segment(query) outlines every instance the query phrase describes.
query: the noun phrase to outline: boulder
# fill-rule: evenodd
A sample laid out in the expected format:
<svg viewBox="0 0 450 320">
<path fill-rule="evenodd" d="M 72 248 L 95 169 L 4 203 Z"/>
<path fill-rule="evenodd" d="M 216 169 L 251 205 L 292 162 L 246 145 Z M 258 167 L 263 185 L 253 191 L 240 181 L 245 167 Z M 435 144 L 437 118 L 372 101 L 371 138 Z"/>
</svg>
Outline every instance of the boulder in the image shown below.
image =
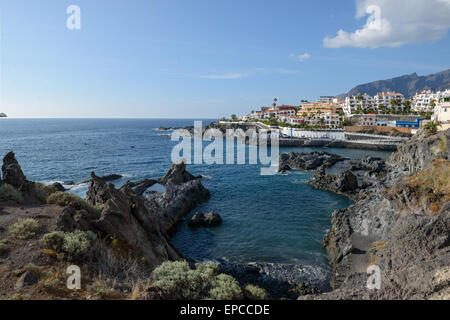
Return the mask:
<svg viewBox="0 0 450 320">
<path fill-rule="evenodd" d="M 220 215 L 218 213 L 214 212 L 210 212 L 205 215 L 205 223 L 209 226 L 214 226 L 218 225 L 222 223 L 222 219 Z"/>
<path fill-rule="evenodd" d="M 348 170 L 346 171 L 341 173 L 336 179 L 335 184 L 336 188 L 339 192 L 343 192 L 354 191 L 359 188 L 358 187 L 358 181 L 357 177 L 350 171 Z"/>
<path fill-rule="evenodd" d="M 23 289 L 23 288 L 27 286 L 31 286 L 37 283 L 38 282 L 38 278 L 37 277 L 33 272 L 29 271 L 27 271 L 18 279 L 14 287 L 16 291 L 19 291 Z"/>
<path fill-rule="evenodd" d="M 188 226 L 193 227 L 209 227 L 216 226 L 222 223 L 222 219 L 220 215 L 218 213 L 212 212 L 206 213 L 208 214 L 196 213 L 188 222 Z"/>
<path fill-rule="evenodd" d="M 67 191 L 61 183 L 56 182 L 51 185 L 52 186 L 58 191 L 63 192 Z"/>
<path fill-rule="evenodd" d="M 96 219 L 100 218 L 98 215 L 92 214 L 85 210 L 80 210 L 78 211 L 71 207 L 67 207 L 61 212 L 57 219 L 57 230 L 68 232 L 72 232 L 76 230 L 88 231 L 92 229 L 92 221 Z"/>
<path fill-rule="evenodd" d="M 15 155 L 13 152 L 9 152 L 3 159 L 2 172 L 3 181 L 19 189 L 20 188 L 27 183 L 26 178 L 18 162 L 15 157 Z"/>
</svg>

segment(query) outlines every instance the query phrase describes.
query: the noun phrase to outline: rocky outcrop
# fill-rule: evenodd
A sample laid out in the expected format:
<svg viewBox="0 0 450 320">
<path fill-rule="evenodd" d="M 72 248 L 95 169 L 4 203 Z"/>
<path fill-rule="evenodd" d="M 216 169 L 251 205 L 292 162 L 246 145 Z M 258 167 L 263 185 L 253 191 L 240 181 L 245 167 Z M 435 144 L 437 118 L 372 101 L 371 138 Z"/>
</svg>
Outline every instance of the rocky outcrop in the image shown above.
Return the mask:
<svg viewBox="0 0 450 320">
<path fill-rule="evenodd" d="M 15 155 L 13 152 L 9 152 L 3 159 L 2 172 L 2 178 L 4 182 L 13 186 L 19 189 L 23 187 L 28 182 L 18 162 L 15 157 Z"/>
<path fill-rule="evenodd" d="M 151 187 L 158 182 L 157 180 L 149 179 L 146 179 L 142 180 L 134 182 L 127 182 L 127 188 L 128 188 L 134 193 L 138 195 L 142 195 L 147 189 Z"/>
<path fill-rule="evenodd" d="M 340 161 L 343 161 L 347 159 L 338 155 L 332 154 L 325 152 L 312 152 L 307 154 L 301 153 L 292 152 L 290 153 L 284 153 L 280 155 L 279 160 L 279 171 L 282 172 L 287 171 L 292 169 L 299 170 L 310 170 L 315 169 L 322 166 L 331 166 Z"/>
<path fill-rule="evenodd" d="M 202 184 L 200 179 L 193 176 L 187 171 L 184 162 L 177 164 L 173 164 L 169 170 L 160 181 L 166 188 L 162 193 L 151 193 L 146 196 L 146 205 L 147 209 L 158 217 L 162 231 L 166 233 L 171 233 L 174 229 L 176 225 L 187 213 L 200 204 L 206 201 L 210 198 L 210 193 Z"/>
<path fill-rule="evenodd" d="M 118 190 L 112 184 L 108 184 L 93 173 L 92 174 L 92 182 L 87 194 L 87 201 L 94 206 L 103 206 L 101 217 L 93 223 L 93 227 L 106 235 L 110 235 L 119 240 L 138 254 L 143 256 L 145 260 L 151 267 L 155 267 L 165 261 L 181 259 L 181 257 L 168 241 L 165 234 L 161 230 L 156 215 L 146 209 L 145 200 L 141 197 L 136 195 L 129 190 L 125 188 Z"/>
<path fill-rule="evenodd" d="M 188 222 L 188 226 L 193 227 L 211 227 L 216 226 L 222 223 L 222 219 L 220 215 L 218 213 L 214 212 L 210 212 L 206 214 L 200 213 L 196 213 Z"/>
<path fill-rule="evenodd" d="M 186 166 L 184 162 L 178 163 L 180 164 L 173 163 L 168 171 L 159 181 L 162 184 L 166 186 L 170 184 L 181 184 L 197 179 L 202 177 L 195 177 L 186 170 Z"/>
<path fill-rule="evenodd" d="M 365 188 L 360 194 L 356 203 L 348 208 L 334 212 L 332 218 L 332 227 L 324 241 L 331 266 L 333 270 L 331 284 L 334 290 L 326 294 L 301 297 L 303 299 L 450 299 L 450 187 L 448 178 L 450 174 L 448 138 L 450 137 L 450 131 L 434 134 L 420 133 L 404 144 L 388 159 L 385 173 L 376 176 L 378 181 Z M 371 265 L 377 265 L 381 271 L 381 290 L 367 290 L 367 268 Z"/>
<path fill-rule="evenodd" d="M 62 211 L 58 217 L 57 222 L 57 229 L 61 231 L 68 232 L 72 232 L 76 230 L 80 230 L 85 231 L 91 230 L 92 226 L 92 223 L 96 220 L 100 218 L 100 215 L 93 212 L 89 212 L 85 210 L 80 210 L 78 211 L 71 207 L 67 207 Z"/>
</svg>

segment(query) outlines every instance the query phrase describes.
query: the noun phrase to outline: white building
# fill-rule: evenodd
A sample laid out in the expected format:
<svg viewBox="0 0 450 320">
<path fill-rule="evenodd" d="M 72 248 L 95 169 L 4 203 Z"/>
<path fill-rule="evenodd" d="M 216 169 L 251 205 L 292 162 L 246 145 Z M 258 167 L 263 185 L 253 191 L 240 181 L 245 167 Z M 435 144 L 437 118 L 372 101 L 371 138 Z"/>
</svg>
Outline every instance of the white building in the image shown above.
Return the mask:
<svg viewBox="0 0 450 320">
<path fill-rule="evenodd" d="M 385 110 L 396 110 L 396 111 L 400 110 L 404 108 L 403 104 L 405 100 L 404 96 L 400 93 L 390 92 L 384 92 L 376 94 L 373 99 L 375 108 L 378 112 L 381 108 L 380 107 L 384 106 Z M 398 102 L 398 106 L 392 106 L 391 103 L 392 99 Z"/>
<path fill-rule="evenodd" d="M 435 106 L 431 105 L 433 101 L 435 104 L 438 95 L 429 90 L 426 91 L 420 92 L 415 95 L 412 102 L 412 109 L 413 111 L 422 112 L 430 112 L 434 111 Z"/>
<path fill-rule="evenodd" d="M 436 107 L 434 111 L 433 120 L 437 121 L 443 124 L 447 124 L 450 123 L 450 92 L 447 91 L 447 96 L 443 97 L 442 96 L 438 102 L 437 101 Z"/>
<path fill-rule="evenodd" d="M 317 102 L 322 103 L 333 103 L 333 100 L 336 98 L 333 96 L 320 96 L 318 100 L 317 101 Z"/>
<path fill-rule="evenodd" d="M 366 94 L 363 95 L 354 96 L 350 96 L 346 97 L 343 108 L 344 114 L 348 116 L 350 115 L 359 109 L 364 110 L 368 109 L 372 109 L 374 105 L 374 98 Z"/>
</svg>

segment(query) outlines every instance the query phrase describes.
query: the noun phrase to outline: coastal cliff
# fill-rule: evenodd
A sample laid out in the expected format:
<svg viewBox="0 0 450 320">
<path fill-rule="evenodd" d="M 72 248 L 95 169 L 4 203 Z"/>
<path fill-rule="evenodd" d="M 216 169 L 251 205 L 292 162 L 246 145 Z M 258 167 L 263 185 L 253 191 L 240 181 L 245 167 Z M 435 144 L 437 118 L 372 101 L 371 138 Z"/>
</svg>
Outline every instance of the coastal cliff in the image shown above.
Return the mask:
<svg viewBox="0 0 450 320">
<path fill-rule="evenodd" d="M 335 211 L 332 216 L 332 226 L 324 241 L 332 272 L 331 284 L 333 291 L 319 295 L 303 296 L 299 299 L 450 299 L 450 168 L 449 145 L 450 131 L 432 134 L 422 131 L 401 146 L 385 163 L 386 167 L 381 167 L 369 174 L 366 178 L 372 177 L 373 181 L 356 192 L 342 192 L 354 198 L 355 203 L 348 208 Z M 377 290 L 370 290 L 366 288 L 368 278 L 367 269 L 371 265 L 377 265 L 381 271 L 381 288 Z M 313 185 L 320 188 L 331 184 L 326 179 L 335 179 L 336 175 L 325 174 L 325 167 L 320 167 L 314 176 Z"/>
</svg>

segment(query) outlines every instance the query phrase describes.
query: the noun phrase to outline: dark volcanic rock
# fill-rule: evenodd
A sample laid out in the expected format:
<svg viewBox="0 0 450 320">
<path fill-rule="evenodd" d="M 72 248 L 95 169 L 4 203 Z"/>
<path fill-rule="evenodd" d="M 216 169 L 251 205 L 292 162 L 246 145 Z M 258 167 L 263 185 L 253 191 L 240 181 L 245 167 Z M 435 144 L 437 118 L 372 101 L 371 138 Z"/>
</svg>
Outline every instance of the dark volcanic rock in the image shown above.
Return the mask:
<svg viewBox="0 0 450 320">
<path fill-rule="evenodd" d="M 38 278 L 37 277 L 33 272 L 29 271 L 27 271 L 18 279 L 14 287 L 16 291 L 19 291 L 23 289 L 24 287 L 33 285 L 34 284 L 38 282 Z"/>
<path fill-rule="evenodd" d="M 118 190 L 111 184 L 107 183 L 92 173 L 92 181 L 88 193 L 87 201 L 92 205 L 105 205 L 99 220 L 94 222 L 93 227 L 106 235 L 113 235 L 119 240 L 125 243 L 130 247 L 138 254 L 144 256 L 145 260 L 151 267 L 155 267 L 165 261 L 170 260 L 176 260 L 182 258 L 179 254 L 171 245 L 165 235 L 161 230 L 158 218 L 155 213 L 150 211 L 146 208 L 145 201 L 142 197 L 136 195 L 129 190 L 125 188 Z"/>
<path fill-rule="evenodd" d="M 341 156 L 324 152 L 312 152 L 307 154 L 301 153 L 290 152 L 281 154 L 279 158 L 279 172 L 287 171 L 292 169 L 299 170 L 308 170 L 315 169 L 323 165 L 327 166 L 331 166 L 340 161 L 346 160 L 346 158 L 341 157 Z"/>
<path fill-rule="evenodd" d="M 197 213 L 188 221 L 188 225 L 191 227 L 209 227 L 216 226 L 222 223 L 222 219 L 220 215 L 218 213 L 212 212 L 206 213 L 208 214 Z"/>
<path fill-rule="evenodd" d="M 15 157 L 15 155 L 13 152 L 9 152 L 3 159 L 2 172 L 2 178 L 4 182 L 9 184 L 17 188 L 21 188 L 27 181 L 25 176 L 18 162 Z"/>
<path fill-rule="evenodd" d="M 356 176 L 350 171 L 345 171 L 338 176 L 335 182 L 336 189 L 341 192 L 354 191 L 358 188 L 358 181 Z"/>
<path fill-rule="evenodd" d="M 166 186 L 171 183 L 178 184 L 182 184 L 192 180 L 195 180 L 196 178 L 186 170 L 186 165 L 184 162 L 178 163 L 180 164 L 173 163 L 167 173 L 160 179 L 160 183 Z"/>
<path fill-rule="evenodd" d="M 50 186 L 52 186 L 58 191 L 62 192 L 66 191 L 66 190 L 62 184 L 57 182 L 54 183 Z"/>
<path fill-rule="evenodd" d="M 76 230 L 88 231 L 92 229 L 92 222 L 95 220 L 100 218 L 100 216 L 95 214 L 90 213 L 85 210 L 80 210 L 78 211 L 70 207 L 67 207 L 62 211 L 58 217 L 57 222 L 57 229 L 61 231 L 68 232 L 72 232 Z"/>
<path fill-rule="evenodd" d="M 159 181 L 150 179 L 145 179 L 143 180 L 142 180 L 134 182 L 127 182 L 127 187 L 133 192 L 138 195 L 142 195 L 147 189 L 151 187 Z"/>
<path fill-rule="evenodd" d="M 117 174 L 111 174 L 104 176 L 100 177 L 102 180 L 107 181 L 105 182 L 117 180 L 122 178 L 124 176 Z"/>
</svg>

